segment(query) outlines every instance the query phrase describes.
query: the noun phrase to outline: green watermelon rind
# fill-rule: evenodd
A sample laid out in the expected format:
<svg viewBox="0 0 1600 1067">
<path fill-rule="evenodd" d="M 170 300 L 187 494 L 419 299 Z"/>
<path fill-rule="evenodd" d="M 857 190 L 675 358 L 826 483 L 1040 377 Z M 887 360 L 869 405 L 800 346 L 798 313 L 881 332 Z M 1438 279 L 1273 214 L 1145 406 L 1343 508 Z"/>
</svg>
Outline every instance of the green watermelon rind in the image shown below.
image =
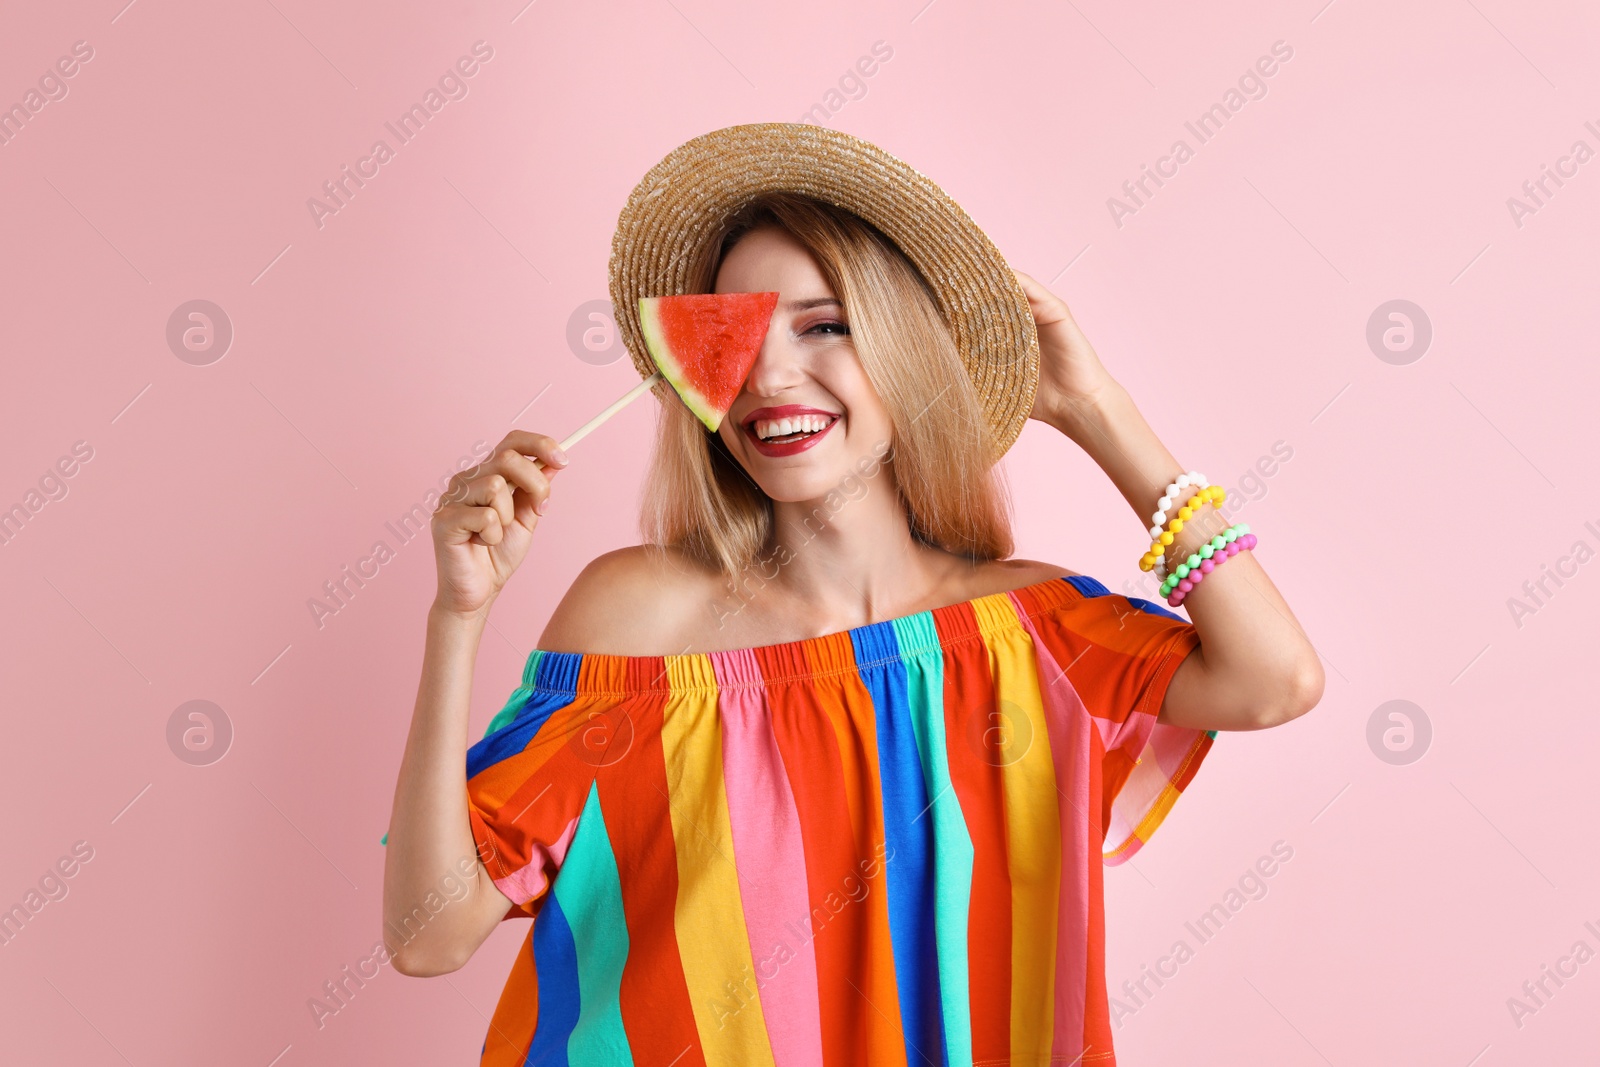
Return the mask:
<svg viewBox="0 0 1600 1067">
<path fill-rule="evenodd" d="M 694 414 L 713 432 L 718 432 L 722 416 L 706 396 L 685 378 L 681 363 L 673 357 L 663 335 L 661 325 L 648 298 L 640 298 L 639 304 L 640 324 L 646 346 L 654 358 L 664 377 L 668 379 L 679 396 Z"/>
</svg>

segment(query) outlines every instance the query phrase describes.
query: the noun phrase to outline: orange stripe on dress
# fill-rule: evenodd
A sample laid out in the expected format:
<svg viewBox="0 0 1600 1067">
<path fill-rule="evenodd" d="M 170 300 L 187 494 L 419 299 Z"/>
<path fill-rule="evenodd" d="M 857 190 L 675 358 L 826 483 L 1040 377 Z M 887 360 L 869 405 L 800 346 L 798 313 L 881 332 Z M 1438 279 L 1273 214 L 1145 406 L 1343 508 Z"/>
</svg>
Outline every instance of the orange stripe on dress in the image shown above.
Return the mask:
<svg viewBox="0 0 1600 1067">
<path fill-rule="evenodd" d="M 809 939 L 816 961 L 823 1062 L 828 1067 L 852 1067 L 864 1063 L 904 1063 L 904 1048 L 897 1026 L 885 1023 L 874 1003 L 899 1020 L 897 997 L 872 994 L 858 979 L 874 943 L 870 912 L 845 894 L 847 875 L 867 882 L 867 899 L 883 899 L 886 885 L 881 863 L 870 879 L 859 864 L 877 853 L 861 854 L 857 847 L 858 827 L 848 793 L 859 791 L 859 779 L 849 786 L 838 734 L 839 703 L 848 681 L 861 685 L 853 673 L 839 671 L 841 653 L 854 659 L 847 635 L 844 647 L 825 648 L 817 655 L 828 672 L 800 686 L 783 682 L 817 670 L 804 642 L 753 648 L 762 676 L 770 682 L 767 694 L 774 738 L 783 760 L 799 820 L 804 857 L 809 914 L 791 919 L 797 938 Z"/>
<path fill-rule="evenodd" d="M 668 920 L 679 891 L 678 863 L 667 806 L 667 780 L 660 722 L 667 695 L 663 689 L 650 690 L 665 685 L 665 667 L 661 657 L 639 657 L 637 675 L 627 683 L 632 696 L 621 705 L 625 714 L 611 726 L 615 735 L 598 771 L 597 781 L 607 829 L 617 865 L 629 944 L 620 986 L 621 1015 L 635 1062 L 704 1067 L 705 1057 L 698 1035 L 674 925 Z"/>
<path fill-rule="evenodd" d="M 478 1067 L 523 1067 L 538 1020 L 538 985 L 532 946 L 532 929 L 531 925 L 515 960 L 491 1019 Z"/>
<path fill-rule="evenodd" d="M 973 1056 L 975 1061 L 1011 1062 L 1012 894 L 1006 847 L 1005 796 L 991 717 L 996 711 L 988 647 L 977 636 L 977 619 L 969 603 L 933 609 L 934 622 L 944 649 L 944 706 L 951 781 L 967 823 L 974 850 L 968 933 L 969 985 Z"/>
</svg>

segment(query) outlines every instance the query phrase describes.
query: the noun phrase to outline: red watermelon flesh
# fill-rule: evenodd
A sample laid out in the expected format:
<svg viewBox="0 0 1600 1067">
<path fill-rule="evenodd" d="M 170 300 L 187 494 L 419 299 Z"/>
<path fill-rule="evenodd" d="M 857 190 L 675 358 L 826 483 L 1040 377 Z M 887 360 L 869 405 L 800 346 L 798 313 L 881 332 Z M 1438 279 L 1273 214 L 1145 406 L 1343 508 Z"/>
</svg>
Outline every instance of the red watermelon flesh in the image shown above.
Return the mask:
<svg viewBox="0 0 1600 1067">
<path fill-rule="evenodd" d="M 760 351 L 779 297 L 778 292 L 695 294 L 640 298 L 640 322 L 645 344 L 661 370 L 687 406 L 711 431 L 716 432 L 741 390 Z"/>
</svg>

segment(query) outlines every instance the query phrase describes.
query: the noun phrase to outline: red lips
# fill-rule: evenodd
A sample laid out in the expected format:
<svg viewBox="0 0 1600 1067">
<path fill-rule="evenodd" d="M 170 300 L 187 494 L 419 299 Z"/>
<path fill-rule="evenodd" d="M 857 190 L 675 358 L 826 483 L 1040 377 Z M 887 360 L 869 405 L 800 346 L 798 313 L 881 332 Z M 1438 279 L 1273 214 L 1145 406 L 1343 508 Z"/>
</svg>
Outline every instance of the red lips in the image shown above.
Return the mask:
<svg viewBox="0 0 1600 1067">
<path fill-rule="evenodd" d="M 763 455 L 776 458 L 796 454 L 816 445 L 839 421 L 839 413 L 804 405 L 791 404 L 779 406 L 758 408 L 741 420 L 740 427 L 756 449 Z M 761 420 L 788 418 L 807 414 L 819 415 L 832 419 L 825 428 L 797 441 L 778 444 L 761 441 L 756 435 L 754 427 L 755 422 Z"/>
<path fill-rule="evenodd" d="M 777 419 L 807 414 L 814 414 L 832 417 L 839 413 L 805 405 L 790 404 L 776 407 L 764 407 L 754 410 L 741 421 L 741 426 L 748 428 L 757 420 L 768 419 Z"/>
</svg>

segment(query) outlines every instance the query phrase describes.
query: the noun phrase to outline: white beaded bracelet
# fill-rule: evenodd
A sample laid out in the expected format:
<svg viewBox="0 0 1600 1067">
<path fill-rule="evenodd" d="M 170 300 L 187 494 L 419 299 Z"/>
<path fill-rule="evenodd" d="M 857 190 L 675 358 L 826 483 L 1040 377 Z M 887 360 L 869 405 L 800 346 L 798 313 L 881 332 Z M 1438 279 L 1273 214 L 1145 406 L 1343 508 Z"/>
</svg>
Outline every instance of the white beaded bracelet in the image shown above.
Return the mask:
<svg viewBox="0 0 1600 1067">
<path fill-rule="evenodd" d="M 1180 476 L 1166 487 L 1164 494 L 1158 502 L 1159 509 L 1152 517 L 1153 525 L 1149 531 L 1152 538 L 1159 538 L 1167 523 L 1167 512 L 1174 504 L 1173 498 L 1179 491 L 1192 485 L 1201 489 L 1209 483 L 1203 474 L 1194 471 Z"/>
<path fill-rule="evenodd" d="M 1153 524 L 1149 532 L 1152 539 L 1158 539 L 1164 531 L 1168 520 L 1167 513 L 1173 506 L 1175 502 L 1174 498 L 1180 490 L 1190 487 L 1203 488 L 1210 483 L 1204 475 L 1192 470 L 1168 485 L 1158 503 L 1158 511 L 1152 516 Z M 1154 571 L 1158 580 L 1164 580 L 1166 576 L 1165 556 L 1163 552 L 1154 565 Z"/>
</svg>

